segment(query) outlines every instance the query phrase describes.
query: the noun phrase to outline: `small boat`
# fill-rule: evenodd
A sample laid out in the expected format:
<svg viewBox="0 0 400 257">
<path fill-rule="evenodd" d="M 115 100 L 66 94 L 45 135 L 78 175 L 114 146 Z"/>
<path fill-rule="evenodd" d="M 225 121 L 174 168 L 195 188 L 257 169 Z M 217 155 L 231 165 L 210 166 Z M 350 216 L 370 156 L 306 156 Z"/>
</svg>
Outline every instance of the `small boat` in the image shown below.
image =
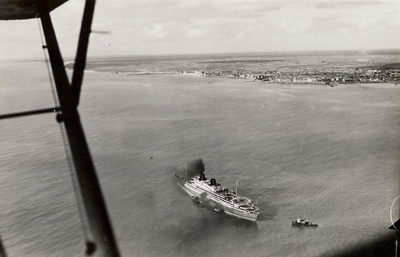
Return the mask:
<svg viewBox="0 0 400 257">
<path fill-rule="evenodd" d="M 209 209 L 218 213 L 224 212 L 225 211 L 221 208 L 218 208 L 218 206 L 216 203 L 209 200 L 207 202 L 206 198 L 207 196 L 200 195 L 200 197 L 194 196 L 192 196 L 192 200 L 195 205 L 199 207 L 205 207 Z"/>
<path fill-rule="evenodd" d="M 191 196 L 192 198 L 193 203 L 198 206 L 200 207 L 204 207 L 204 206 L 200 200 L 199 197 L 195 196 Z"/>
<path fill-rule="evenodd" d="M 301 226 L 314 226 L 314 227 L 318 226 L 318 224 L 310 222 L 303 218 L 297 218 L 296 220 L 292 220 L 292 225 Z"/>
</svg>

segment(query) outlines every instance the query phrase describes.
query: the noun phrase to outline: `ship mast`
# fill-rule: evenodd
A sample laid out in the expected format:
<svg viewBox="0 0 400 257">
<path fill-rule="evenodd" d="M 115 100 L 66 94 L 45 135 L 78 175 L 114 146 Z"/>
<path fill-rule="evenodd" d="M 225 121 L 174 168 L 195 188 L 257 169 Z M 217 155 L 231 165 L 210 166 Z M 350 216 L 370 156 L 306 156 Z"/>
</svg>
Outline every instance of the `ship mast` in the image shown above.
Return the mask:
<svg viewBox="0 0 400 257">
<path fill-rule="evenodd" d="M 238 179 L 236 182 L 236 187 L 235 192 L 237 198 L 238 195 Z"/>
</svg>

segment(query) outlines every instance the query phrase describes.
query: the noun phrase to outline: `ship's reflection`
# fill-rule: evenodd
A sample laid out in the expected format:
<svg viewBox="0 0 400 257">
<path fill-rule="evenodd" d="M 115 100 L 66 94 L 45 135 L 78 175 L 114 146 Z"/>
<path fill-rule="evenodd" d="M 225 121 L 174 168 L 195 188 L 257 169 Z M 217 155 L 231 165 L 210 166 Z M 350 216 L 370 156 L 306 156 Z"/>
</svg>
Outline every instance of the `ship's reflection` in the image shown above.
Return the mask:
<svg viewBox="0 0 400 257">
<path fill-rule="evenodd" d="M 229 215 L 228 214 L 211 212 L 209 216 L 210 218 L 210 222 L 207 218 L 205 221 L 211 224 L 215 223 L 215 225 L 222 226 L 230 226 L 241 229 L 246 229 L 246 231 L 250 230 L 251 229 L 257 230 L 258 228 L 257 222 L 234 217 Z"/>
</svg>

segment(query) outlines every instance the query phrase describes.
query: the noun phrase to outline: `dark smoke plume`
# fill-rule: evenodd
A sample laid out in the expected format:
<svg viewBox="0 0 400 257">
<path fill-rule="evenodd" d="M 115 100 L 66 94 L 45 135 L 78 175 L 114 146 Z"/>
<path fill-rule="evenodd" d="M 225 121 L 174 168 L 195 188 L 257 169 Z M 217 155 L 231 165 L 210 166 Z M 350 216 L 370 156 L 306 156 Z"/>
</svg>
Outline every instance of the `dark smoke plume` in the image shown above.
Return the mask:
<svg viewBox="0 0 400 257">
<path fill-rule="evenodd" d="M 199 158 L 201 159 L 196 159 L 188 162 L 187 165 L 187 178 L 193 178 L 194 176 L 204 174 L 205 169 L 205 165 L 203 161 L 203 159 Z"/>
</svg>

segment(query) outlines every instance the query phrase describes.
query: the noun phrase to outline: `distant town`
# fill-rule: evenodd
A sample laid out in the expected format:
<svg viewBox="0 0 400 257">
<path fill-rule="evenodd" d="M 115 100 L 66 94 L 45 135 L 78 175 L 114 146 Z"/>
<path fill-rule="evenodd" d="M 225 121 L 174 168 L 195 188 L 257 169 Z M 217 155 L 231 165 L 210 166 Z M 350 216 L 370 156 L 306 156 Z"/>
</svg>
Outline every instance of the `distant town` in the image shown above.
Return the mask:
<svg viewBox="0 0 400 257">
<path fill-rule="evenodd" d="M 331 70 L 329 71 L 313 67 L 305 70 L 284 68 L 273 71 L 258 71 L 234 70 L 195 70 L 189 71 L 183 70 L 179 70 L 178 73 L 195 73 L 212 77 L 237 78 L 244 79 L 247 81 L 259 81 L 279 83 L 319 83 L 328 84 L 332 86 L 339 84 L 350 83 L 383 83 L 388 82 L 397 83 L 400 79 L 400 70 L 384 70 L 362 69 L 357 68 L 353 69 L 348 68 Z"/>
</svg>

